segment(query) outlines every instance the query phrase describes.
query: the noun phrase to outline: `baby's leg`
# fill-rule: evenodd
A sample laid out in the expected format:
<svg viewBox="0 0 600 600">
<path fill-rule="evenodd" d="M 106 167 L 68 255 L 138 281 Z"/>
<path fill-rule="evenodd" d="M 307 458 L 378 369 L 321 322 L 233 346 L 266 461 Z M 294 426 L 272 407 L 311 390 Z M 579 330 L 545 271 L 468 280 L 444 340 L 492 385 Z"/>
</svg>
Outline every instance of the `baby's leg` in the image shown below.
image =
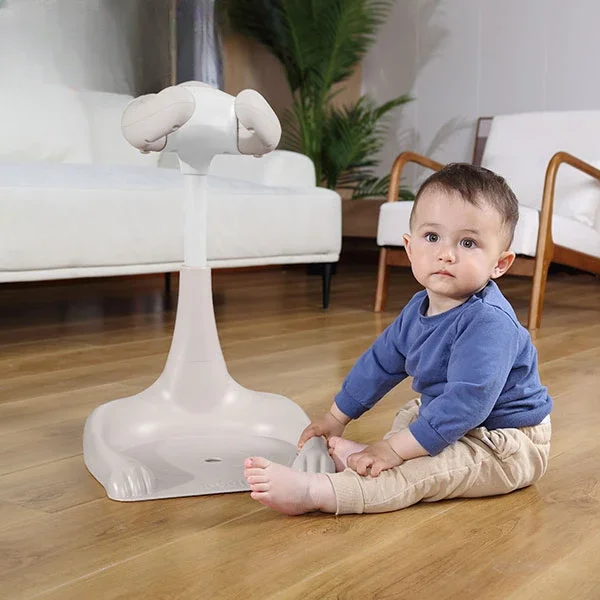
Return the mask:
<svg viewBox="0 0 600 600">
<path fill-rule="evenodd" d="M 331 437 L 328 441 L 329 452 L 334 462 L 336 468 L 336 472 L 341 472 L 347 468 L 347 458 L 352 454 L 360 452 L 368 446 L 340 437 Z"/>
<path fill-rule="evenodd" d="M 484 428 L 478 428 L 445 449 L 439 455 L 420 457 L 407 461 L 398 467 L 384 471 L 377 477 L 363 477 L 350 469 L 334 474 L 320 474 L 299 472 L 263 458 L 248 458 L 245 464 L 245 475 L 252 489 L 251 497 L 268 506 L 286 514 L 295 515 L 318 510 L 335 514 L 388 512 L 401 509 L 421 501 L 433 502 L 447 498 L 488 496 L 508 493 L 516 489 L 530 485 L 539 479 L 546 470 L 550 445 L 551 427 L 547 424 L 529 428 L 488 431 Z"/>
<path fill-rule="evenodd" d="M 319 510 L 323 512 L 333 513 L 336 509 L 336 500 L 333 488 L 326 474 L 300 472 L 283 465 L 278 464 L 261 457 L 252 457 L 245 461 L 245 476 L 252 489 L 251 496 L 252 498 L 273 509 L 288 515 L 296 515 Z"/>
<path fill-rule="evenodd" d="M 377 477 L 361 476 L 351 469 L 333 474 L 319 474 L 300 472 L 260 457 L 248 458 L 245 463 L 245 476 L 252 490 L 251 497 L 265 505 L 285 514 L 296 515 L 318 510 L 340 514 L 352 514 L 386 512 L 398 510 L 423 500 L 430 501 L 463 495 L 476 485 L 483 464 L 490 465 L 490 449 L 483 444 L 479 445 L 464 437 L 435 457 L 428 456 L 412 459 L 395 468 L 384 471 Z"/>
<path fill-rule="evenodd" d="M 432 502 L 448 498 L 467 497 L 478 497 L 505 494 L 532 484 L 542 476 L 546 468 L 550 439 L 550 424 L 527 428 L 489 431 L 482 427 L 474 430 L 435 456 L 425 456 L 409 460 L 398 467 L 384 471 L 377 477 L 362 477 L 350 469 L 329 476 L 334 489 L 337 503 L 337 514 L 373 513 L 395 511 L 422 501 Z"/>
</svg>

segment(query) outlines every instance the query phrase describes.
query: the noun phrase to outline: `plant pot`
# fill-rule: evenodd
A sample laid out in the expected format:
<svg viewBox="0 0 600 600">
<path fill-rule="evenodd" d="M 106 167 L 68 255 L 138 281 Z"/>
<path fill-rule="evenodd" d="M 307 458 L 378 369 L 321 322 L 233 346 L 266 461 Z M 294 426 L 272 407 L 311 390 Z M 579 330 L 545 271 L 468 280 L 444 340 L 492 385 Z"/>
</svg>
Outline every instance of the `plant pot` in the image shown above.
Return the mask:
<svg viewBox="0 0 600 600">
<path fill-rule="evenodd" d="M 342 237 L 352 237 L 376 239 L 377 235 L 377 229 L 380 207 L 387 199 L 356 199 L 354 200 L 342 198 Z"/>
</svg>

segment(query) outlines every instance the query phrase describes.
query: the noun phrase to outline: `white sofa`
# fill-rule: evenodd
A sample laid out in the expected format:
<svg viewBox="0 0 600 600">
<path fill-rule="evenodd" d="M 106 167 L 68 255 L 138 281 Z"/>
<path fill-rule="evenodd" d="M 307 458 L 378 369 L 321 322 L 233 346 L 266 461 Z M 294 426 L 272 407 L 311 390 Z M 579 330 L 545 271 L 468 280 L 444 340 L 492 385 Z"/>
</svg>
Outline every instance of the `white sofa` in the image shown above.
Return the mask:
<svg viewBox="0 0 600 600">
<path fill-rule="evenodd" d="M 131 96 L 101 92 L 71 90 L 60 85 L 5 90 L 0 97 L 0 125 L 5 133 L 0 150 L 0 282 L 164 272 L 177 271 L 183 259 L 183 182 L 172 155 L 141 154 L 126 143 L 120 132 L 120 117 Z M 306 156 L 284 151 L 276 151 L 260 159 L 247 156 L 217 156 L 211 166 L 208 218 L 208 259 L 212 268 L 299 263 L 333 263 L 338 260 L 341 246 L 341 199 L 336 192 L 316 186 L 314 166 Z"/>
</svg>

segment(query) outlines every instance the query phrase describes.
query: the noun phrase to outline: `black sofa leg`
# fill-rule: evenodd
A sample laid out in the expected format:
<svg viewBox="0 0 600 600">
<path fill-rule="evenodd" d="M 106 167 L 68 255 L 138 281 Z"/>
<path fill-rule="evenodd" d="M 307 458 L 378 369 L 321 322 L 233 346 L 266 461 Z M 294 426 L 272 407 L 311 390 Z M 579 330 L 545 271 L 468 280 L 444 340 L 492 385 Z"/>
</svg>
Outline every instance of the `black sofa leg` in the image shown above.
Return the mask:
<svg viewBox="0 0 600 600">
<path fill-rule="evenodd" d="M 165 273 L 164 277 L 165 289 L 165 294 L 168 298 L 171 294 L 171 273 Z"/>
<path fill-rule="evenodd" d="M 330 293 L 331 281 L 333 273 L 334 267 L 334 263 L 323 263 L 322 265 L 323 269 L 322 274 L 322 298 L 323 308 L 327 309 L 329 305 Z"/>
</svg>

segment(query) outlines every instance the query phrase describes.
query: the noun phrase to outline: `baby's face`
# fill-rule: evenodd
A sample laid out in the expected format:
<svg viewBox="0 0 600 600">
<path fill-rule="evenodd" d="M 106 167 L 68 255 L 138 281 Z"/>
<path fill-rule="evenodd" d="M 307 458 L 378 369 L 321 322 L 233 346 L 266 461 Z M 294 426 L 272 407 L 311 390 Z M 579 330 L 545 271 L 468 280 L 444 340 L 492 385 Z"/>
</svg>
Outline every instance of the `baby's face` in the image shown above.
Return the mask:
<svg viewBox="0 0 600 600">
<path fill-rule="evenodd" d="M 419 199 L 413 219 L 410 236 L 405 236 L 405 243 L 415 277 L 428 291 L 431 300 L 449 300 L 459 304 L 486 285 L 488 279 L 501 276 L 510 266 L 514 257 L 512 253 L 506 252 L 507 234 L 500 215 L 496 209 L 486 204 L 477 207 L 465 201 L 458 195 L 433 187 L 425 190 Z"/>
</svg>

